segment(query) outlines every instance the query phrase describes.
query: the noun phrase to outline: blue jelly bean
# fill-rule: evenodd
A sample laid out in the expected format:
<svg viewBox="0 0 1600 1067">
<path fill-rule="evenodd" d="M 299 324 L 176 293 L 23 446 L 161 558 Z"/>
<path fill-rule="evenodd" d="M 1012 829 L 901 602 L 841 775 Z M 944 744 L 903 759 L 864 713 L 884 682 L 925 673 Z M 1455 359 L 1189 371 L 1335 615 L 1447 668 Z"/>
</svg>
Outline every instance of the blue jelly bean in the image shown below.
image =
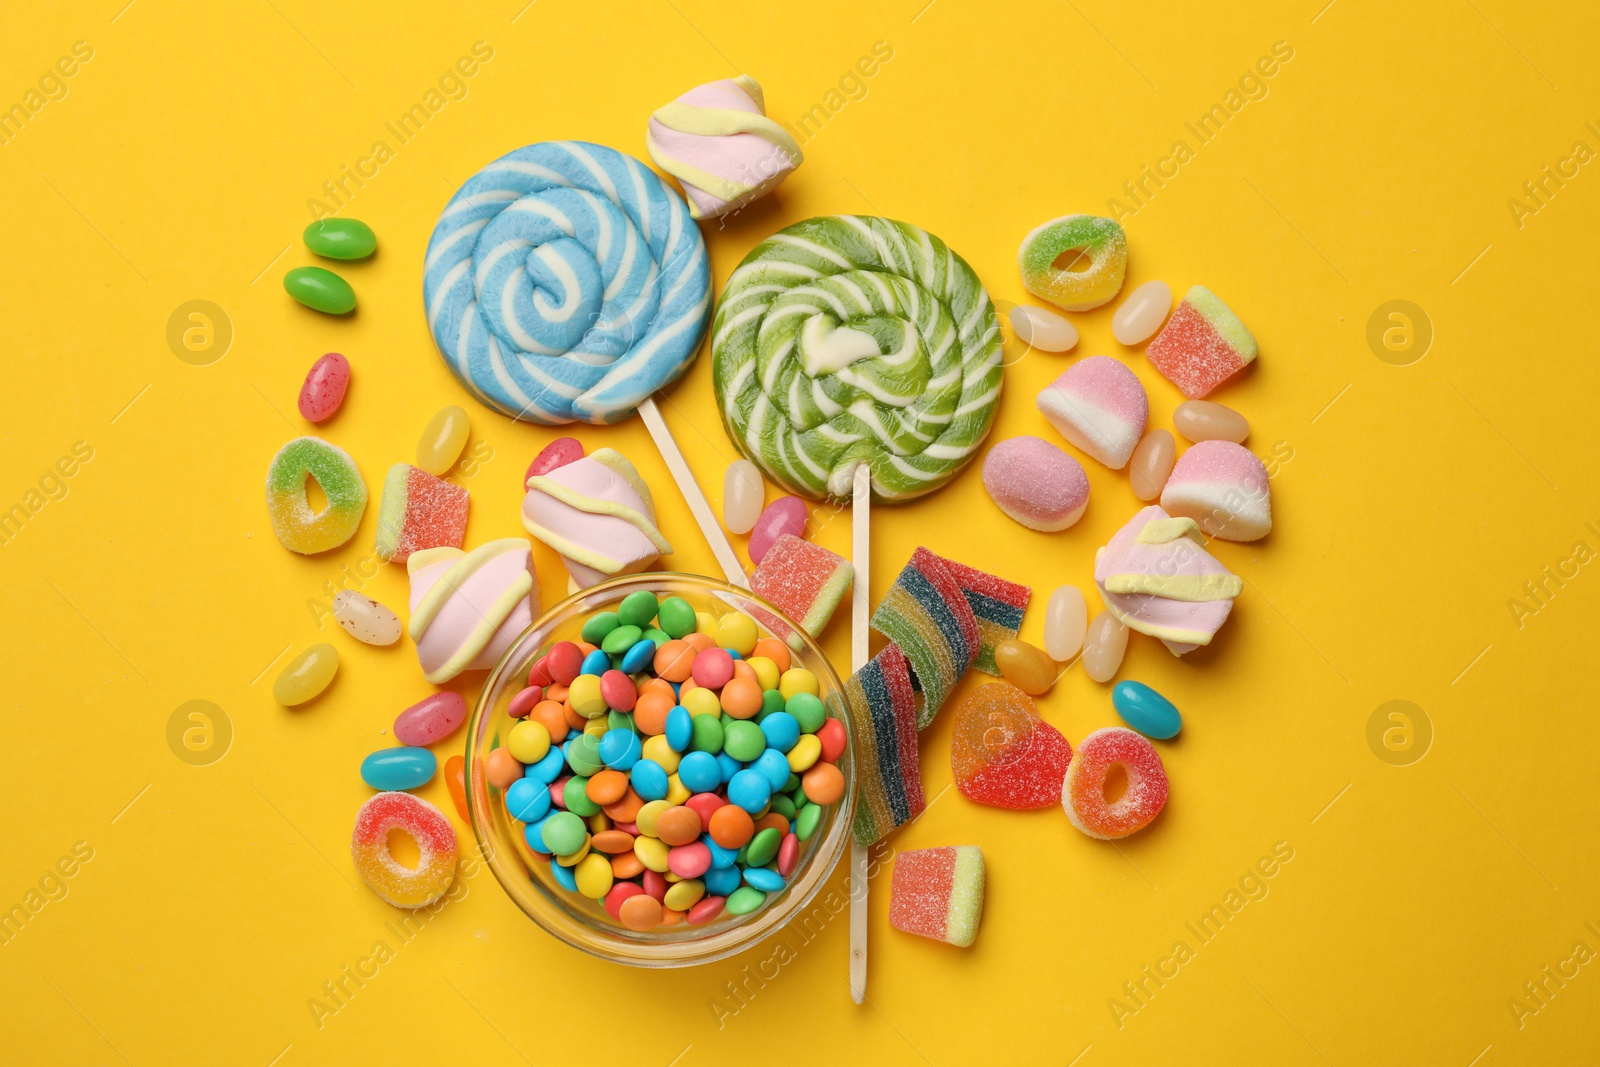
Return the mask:
<svg viewBox="0 0 1600 1067">
<path fill-rule="evenodd" d="M 743 769 L 743 765 L 725 753 L 718 753 L 716 757 L 721 771 L 722 782 L 726 784 L 732 780 L 733 776 Z"/>
<path fill-rule="evenodd" d="M 760 770 L 740 770 L 728 783 L 727 794 L 729 801 L 739 806 L 752 815 L 760 811 L 769 801 L 772 789 L 769 779 Z"/>
<path fill-rule="evenodd" d="M 784 711 L 778 711 L 767 715 L 758 721 L 768 747 L 782 753 L 788 753 L 798 741 L 801 733 L 799 722 L 794 716 Z"/>
<path fill-rule="evenodd" d="M 418 747 L 404 746 L 379 750 L 368 755 L 361 764 L 360 773 L 362 780 L 373 789 L 383 791 L 415 789 L 425 784 L 435 775 L 438 760 L 429 749 Z"/>
<path fill-rule="evenodd" d="M 550 854 L 550 850 L 543 842 L 542 835 L 544 819 L 539 821 L 525 825 L 524 830 L 525 841 L 534 852 L 546 855 Z"/>
<path fill-rule="evenodd" d="M 601 737 L 599 751 L 602 762 L 609 768 L 622 771 L 629 771 L 638 761 L 641 754 L 641 744 L 637 735 L 629 729 L 610 729 Z"/>
<path fill-rule="evenodd" d="M 545 757 L 536 763 L 526 766 L 525 777 L 536 779 L 547 784 L 552 783 L 562 774 L 566 765 L 564 749 L 552 747 Z"/>
<path fill-rule="evenodd" d="M 743 880 L 753 888 L 766 892 L 775 892 L 781 890 L 784 885 L 784 878 L 777 871 L 763 867 L 750 867 L 743 870 Z"/>
<path fill-rule="evenodd" d="M 677 771 L 681 783 L 692 793 L 713 793 L 722 783 L 721 769 L 715 757 L 706 752 L 691 752 L 684 756 Z"/>
<path fill-rule="evenodd" d="M 660 800 L 665 798 L 669 789 L 668 774 L 660 764 L 651 759 L 640 759 L 632 767 L 630 778 L 633 789 L 640 798 L 646 801 Z"/>
<path fill-rule="evenodd" d="M 602 651 L 597 649 L 586 655 L 581 664 L 580 674 L 593 675 L 597 677 L 602 675 L 611 668 L 610 658 Z"/>
<path fill-rule="evenodd" d="M 1148 686 L 1135 681 L 1121 681 L 1113 689 L 1112 696 L 1114 708 L 1127 725 L 1145 736 L 1155 739 L 1168 739 L 1178 735 L 1182 725 L 1181 715 L 1176 707 L 1163 696 Z"/>
<path fill-rule="evenodd" d="M 751 764 L 751 768 L 764 776 L 772 791 L 782 790 L 792 772 L 784 755 L 773 748 L 768 748 Z"/>
<path fill-rule="evenodd" d="M 705 873 L 702 877 L 707 893 L 719 896 L 726 896 L 739 886 L 741 881 L 741 876 L 738 868 L 731 865 L 723 867 L 713 867 Z"/>
<path fill-rule="evenodd" d="M 687 708 L 680 705 L 672 708 L 668 713 L 665 720 L 664 733 L 667 743 L 674 751 L 682 753 L 689 748 L 693 737 L 693 718 Z"/>
<path fill-rule="evenodd" d="M 554 880 L 566 890 L 576 892 L 575 868 L 552 862 L 548 866 Z"/>
<path fill-rule="evenodd" d="M 715 869 L 729 868 L 735 866 L 739 850 L 726 848 L 717 844 L 708 834 L 703 834 L 700 841 L 706 846 L 711 856 L 711 867 Z"/>
<path fill-rule="evenodd" d="M 527 823 L 539 821 L 547 814 L 551 806 L 551 799 L 548 787 L 545 783 L 524 776 L 511 784 L 505 794 L 506 809 L 513 819 Z"/>
<path fill-rule="evenodd" d="M 648 638 L 643 638 L 628 649 L 621 659 L 619 669 L 630 675 L 643 671 L 652 664 L 657 647 L 654 641 Z"/>
</svg>

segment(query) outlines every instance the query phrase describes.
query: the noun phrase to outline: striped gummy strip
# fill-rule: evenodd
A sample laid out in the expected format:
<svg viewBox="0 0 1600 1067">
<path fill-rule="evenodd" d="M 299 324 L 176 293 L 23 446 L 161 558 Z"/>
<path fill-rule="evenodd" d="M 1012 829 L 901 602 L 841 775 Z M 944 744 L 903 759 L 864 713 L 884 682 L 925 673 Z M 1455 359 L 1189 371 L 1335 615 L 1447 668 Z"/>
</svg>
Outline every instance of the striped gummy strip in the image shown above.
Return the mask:
<svg viewBox="0 0 1600 1067">
<path fill-rule="evenodd" d="M 999 677 L 994 658 L 994 647 L 1000 640 L 1017 638 L 1024 613 L 1031 597 L 1031 589 L 954 561 L 944 560 L 945 565 L 953 574 L 977 620 L 980 647 L 972 668 Z"/>
<path fill-rule="evenodd" d="M 858 791 L 853 827 L 856 841 L 865 848 L 921 813 L 926 805 L 921 783 L 914 692 L 906 658 L 897 645 L 889 644 L 845 683 L 845 700 L 852 714 L 855 765 Z M 833 712 L 837 716 L 841 710 L 835 705 Z"/>
</svg>

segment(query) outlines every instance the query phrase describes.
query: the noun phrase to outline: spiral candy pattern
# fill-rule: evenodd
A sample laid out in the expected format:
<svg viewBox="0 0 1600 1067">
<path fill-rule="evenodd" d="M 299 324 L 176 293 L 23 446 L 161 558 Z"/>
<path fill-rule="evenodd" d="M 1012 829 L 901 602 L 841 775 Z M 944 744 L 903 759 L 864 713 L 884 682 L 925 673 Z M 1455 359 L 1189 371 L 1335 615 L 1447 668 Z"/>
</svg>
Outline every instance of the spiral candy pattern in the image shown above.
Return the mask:
<svg viewBox="0 0 1600 1067">
<path fill-rule="evenodd" d="M 730 437 L 747 457 L 789 490 L 816 499 L 849 500 L 855 467 L 869 464 L 875 500 L 906 501 L 937 489 L 966 466 L 992 425 L 1001 386 L 1001 343 L 993 305 L 970 266 L 939 239 L 916 226 L 877 217 L 833 215 L 799 222 L 766 239 L 751 252 L 728 280 L 713 325 L 713 373 L 719 410 Z"/>
<path fill-rule="evenodd" d="M 710 270 L 705 244 L 683 201 L 638 160 L 603 146 L 581 142 L 544 142 L 512 151 L 470 178 L 447 204 L 430 239 L 424 270 L 424 301 L 430 329 L 455 376 L 484 403 L 516 419 L 546 424 L 618 422 L 630 415 L 644 399 L 682 374 L 698 349 L 710 308 Z"/>
</svg>

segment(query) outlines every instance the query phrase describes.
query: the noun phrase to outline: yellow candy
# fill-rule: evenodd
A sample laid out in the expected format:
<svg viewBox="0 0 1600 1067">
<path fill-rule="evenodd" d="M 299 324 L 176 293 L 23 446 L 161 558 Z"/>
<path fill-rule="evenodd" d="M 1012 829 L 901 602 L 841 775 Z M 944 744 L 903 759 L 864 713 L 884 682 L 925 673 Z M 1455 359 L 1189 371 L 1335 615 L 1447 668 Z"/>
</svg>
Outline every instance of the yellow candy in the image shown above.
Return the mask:
<svg viewBox="0 0 1600 1067">
<path fill-rule="evenodd" d="M 653 837 L 642 836 L 635 839 L 634 846 L 634 854 L 646 868 L 661 873 L 666 873 L 669 869 L 669 847 L 658 839 Z"/>
<path fill-rule="evenodd" d="M 297 706 L 313 699 L 326 689 L 336 675 L 339 664 L 339 655 L 333 645 L 319 642 L 309 647 L 285 666 L 274 682 L 273 691 L 274 699 L 283 706 Z"/>
<path fill-rule="evenodd" d="M 467 412 L 458 406 L 451 405 L 442 409 L 434 415 L 419 438 L 416 455 L 416 466 L 434 476 L 442 476 L 452 468 L 460 456 L 468 437 L 470 422 Z"/>
<path fill-rule="evenodd" d="M 613 822 L 603 811 L 591 816 L 585 820 L 591 834 L 597 834 L 613 829 Z"/>
<path fill-rule="evenodd" d="M 722 709 L 716 693 L 709 689 L 699 688 L 683 693 L 680 698 L 680 705 L 686 708 L 692 717 L 703 715 L 720 715 Z"/>
<path fill-rule="evenodd" d="M 669 774 L 669 790 L 666 798 L 671 805 L 682 805 L 693 795 L 681 782 L 677 774 Z"/>
<path fill-rule="evenodd" d="M 792 772 L 799 774 L 807 770 L 815 764 L 821 755 L 821 742 L 814 734 L 804 734 L 787 754 L 788 763 Z"/>
<path fill-rule="evenodd" d="M 749 656 L 760 636 L 753 618 L 741 613 L 735 612 L 724 616 L 719 622 L 715 638 L 719 646 L 739 653 L 741 657 Z"/>
<path fill-rule="evenodd" d="M 671 776 L 677 771 L 681 756 L 670 747 L 665 734 L 647 737 L 642 746 L 642 757 L 656 762 Z"/>
<path fill-rule="evenodd" d="M 550 732 L 542 723 L 530 720 L 524 720 L 514 725 L 506 742 L 511 755 L 524 764 L 533 764 L 543 759 L 549 751 L 551 744 Z"/>
<path fill-rule="evenodd" d="M 780 693 L 787 699 L 801 692 L 819 696 L 820 691 L 819 684 L 815 676 L 809 671 L 802 668 L 792 668 L 781 675 L 779 686 Z"/>
<path fill-rule="evenodd" d="M 594 736 L 597 740 L 603 736 L 609 729 L 609 725 L 605 717 L 596 717 L 586 722 L 583 732 L 584 734 Z"/>
<path fill-rule="evenodd" d="M 715 638 L 718 628 L 718 620 L 710 612 L 696 612 L 696 632 Z"/>
<path fill-rule="evenodd" d="M 568 855 L 556 857 L 556 862 L 563 866 L 573 867 L 590 854 L 590 842 L 587 835 L 581 849 Z"/>
<path fill-rule="evenodd" d="M 570 684 L 568 699 L 574 711 L 586 718 L 593 719 L 604 715 L 609 709 L 600 691 L 600 679 L 593 675 L 580 675 Z"/>
<path fill-rule="evenodd" d="M 682 881 L 682 877 L 670 871 L 663 876 L 663 880 L 670 885 Z"/>
<path fill-rule="evenodd" d="M 1042 650 L 1026 642 L 1014 638 L 998 641 L 994 648 L 994 657 L 997 668 L 1006 680 L 1030 696 L 1040 695 L 1051 689 L 1059 670 L 1058 665 Z"/>
<path fill-rule="evenodd" d="M 666 891 L 665 900 L 666 906 L 676 911 L 686 911 L 705 896 L 705 884 L 697 879 L 681 880 Z"/>
<path fill-rule="evenodd" d="M 654 800 L 642 805 L 635 819 L 635 824 L 642 835 L 653 838 L 657 836 L 657 820 L 662 813 L 674 806 L 671 802 L 664 800 Z"/>
<path fill-rule="evenodd" d="M 754 656 L 747 658 L 747 662 L 755 672 L 758 683 L 763 690 L 773 690 L 778 688 L 780 677 L 780 672 L 775 662 L 768 657 Z"/>
<path fill-rule="evenodd" d="M 592 899 L 602 898 L 611 889 L 614 879 L 611 863 L 607 857 L 597 853 L 591 853 L 578 863 L 573 871 L 578 892 L 585 897 Z"/>
</svg>

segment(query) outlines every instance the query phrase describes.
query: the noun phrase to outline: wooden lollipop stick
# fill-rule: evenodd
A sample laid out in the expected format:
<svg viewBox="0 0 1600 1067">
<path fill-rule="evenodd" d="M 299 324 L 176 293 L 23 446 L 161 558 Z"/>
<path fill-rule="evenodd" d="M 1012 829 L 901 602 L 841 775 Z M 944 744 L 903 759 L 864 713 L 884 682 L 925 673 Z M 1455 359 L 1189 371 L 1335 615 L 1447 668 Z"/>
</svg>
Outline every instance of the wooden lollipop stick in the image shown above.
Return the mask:
<svg viewBox="0 0 1600 1067">
<path fill-rule="evenodd" d="M 729 583 L 748 589 L 748 578 L 733 548 L 663 419 L 654 398 L 650 396 L 637 409 L 675 480 L 697 523 L 700 527 Z"/>
<path fill-rule="evenodd" d="M 869 639 L 868 623 L 869 611 L 871 469 L 866 463 L 856 466 L 854 474 L 852 512 L 852 565 L 854 569 L 852 600 L 852 672 L 860 670 L 868 661 Z M 867 925 L 868 861 L 867 850 L 852 839 L 850 855 L 850 989 L 853 1002 L 860 1005 L 865 998 L 867 965 Z"/>
</svg>

